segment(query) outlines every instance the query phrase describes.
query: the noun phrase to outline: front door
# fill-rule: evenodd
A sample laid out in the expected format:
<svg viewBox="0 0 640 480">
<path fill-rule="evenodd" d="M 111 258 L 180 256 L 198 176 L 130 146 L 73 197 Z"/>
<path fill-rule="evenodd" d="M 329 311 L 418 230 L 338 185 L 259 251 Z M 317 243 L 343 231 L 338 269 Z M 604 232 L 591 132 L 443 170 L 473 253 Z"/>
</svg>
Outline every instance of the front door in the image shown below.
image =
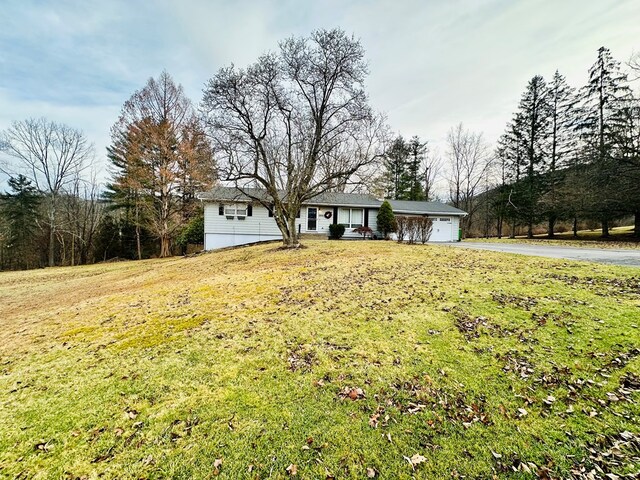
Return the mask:
<svg viewBox="0 0 640 480">
<path fill-rule="evenodd" d="M 317 208 L 315 207 L 310 207 L 308 208 L 307 217 L 307 230 L 310 231 L 316 231 L 317 229 Z"/>
</svg>

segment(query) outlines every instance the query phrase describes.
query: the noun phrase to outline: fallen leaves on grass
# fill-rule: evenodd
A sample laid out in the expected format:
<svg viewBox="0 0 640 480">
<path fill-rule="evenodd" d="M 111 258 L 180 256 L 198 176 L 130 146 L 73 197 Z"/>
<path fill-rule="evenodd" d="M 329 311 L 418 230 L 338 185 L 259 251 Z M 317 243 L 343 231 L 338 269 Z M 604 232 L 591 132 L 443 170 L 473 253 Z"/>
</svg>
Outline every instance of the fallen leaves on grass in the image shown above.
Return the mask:
<svg viewBox="0 0 640 480">
<path fill-rule="evenodd" d="M 417 453 L 409 457 L 403 456 L 404 459 L 411 465 L 412 469 L 415 469 L 419 465 L 427 461 L 427 458 Z"/>
<path fill-rule="evenodd" d="M 354 401 L 360 399 L 365 398 L 365 393 L 363 389 L 358 387 L 345 387 L 339 392 L 339 396 L 344 399 L 348 398 Z"/>
<path fill-rule="evenodd" d="M 223 462 L 223 460 L 222 458 L 218 458 L 214 460 L 212 475 L 214 476 L 218 476 L 220 473 Z"/>
<path fill-rule="evenodd" d="M 506 306 L 515 306 L 523 309 L 528 311 L 537 305 L 538 301 L 534 298 L 526 296 L 521 296 L 512 294 L 508 294 L 500 292 L 494 292 L 491 294 L 493 300 L 501 305 Z"/>
<path fill-rule="evenodd" d="M 298 345 L 289 353 L 288 357 L 289 369 L 294 372 L 299 371 L 306 372 L 310 372 L 315 358 L 315 352 L 304 345 Z"/>
</svg>

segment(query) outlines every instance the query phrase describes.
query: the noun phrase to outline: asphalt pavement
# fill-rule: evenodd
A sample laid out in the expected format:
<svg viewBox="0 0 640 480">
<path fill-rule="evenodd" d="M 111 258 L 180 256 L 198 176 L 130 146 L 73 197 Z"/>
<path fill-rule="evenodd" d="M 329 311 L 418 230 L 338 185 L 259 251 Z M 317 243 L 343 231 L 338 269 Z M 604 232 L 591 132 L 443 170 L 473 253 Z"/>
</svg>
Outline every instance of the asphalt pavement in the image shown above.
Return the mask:
<svg viewBox="0 0 640 480">
<path fill-rule="evenodd" d="M 464 242 L 452 243 L 451 245 L 457 248 L 466 248 L 544 257 L 553 258 L 593 262 L 626 266 L 640 267 L 640 249 L 587 248 L 543 245 L 504 243 L 498 243 L 470 242 Z"/>
</svg>

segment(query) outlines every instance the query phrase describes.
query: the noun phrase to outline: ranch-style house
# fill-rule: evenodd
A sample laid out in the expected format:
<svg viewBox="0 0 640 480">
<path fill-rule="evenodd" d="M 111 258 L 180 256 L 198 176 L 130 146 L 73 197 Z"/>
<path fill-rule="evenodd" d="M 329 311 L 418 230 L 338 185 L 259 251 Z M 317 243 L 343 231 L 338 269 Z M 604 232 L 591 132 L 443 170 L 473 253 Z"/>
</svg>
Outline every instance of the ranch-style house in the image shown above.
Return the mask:
<svg viewBox="0 0 640 480">
<path fill-rule="evenodd" d="M 205 249 L 209 250 L 270 240 L 277 240 L 282 238 L 269 205 L 269 198 L 265 190 L 254 188 L 243 188 L 218 186 L 207 192 L 200 193 L 198 197 L 204 204 L 204 219 Z M 383 201 L 372 195 L 366 194 L 338 193 L 328 192 L 318 195 L 304 203 L 298 215 L 297 224 L 299 233 L 329 236 L 329 224 L 338 223 L 345 225 L 345 233 L 343 238 L 363 238 L 360 234 L 353 232 L 356 227 L 369 226 L 374 233 L 374 237 L 380 237 L 376 223 L 377 213 Z M 429 242 L 453 242 L 459 240 L 459 232 L 460 218 L 466 215 L 464 211 L 439 202 L 389 200 L 395 215 L 428 216 L 433 220 L 433 229 Z"/>
</svg>

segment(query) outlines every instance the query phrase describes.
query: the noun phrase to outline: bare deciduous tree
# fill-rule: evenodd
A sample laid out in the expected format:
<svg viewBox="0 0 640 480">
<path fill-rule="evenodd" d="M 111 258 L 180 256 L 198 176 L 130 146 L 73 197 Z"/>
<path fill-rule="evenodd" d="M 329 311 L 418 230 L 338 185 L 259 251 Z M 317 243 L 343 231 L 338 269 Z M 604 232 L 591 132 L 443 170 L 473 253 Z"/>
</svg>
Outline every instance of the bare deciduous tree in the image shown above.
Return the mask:
<svg viewBox="0 0 640 480">
<path fill-rule="evenodd" d="M 49 234 L 48 247 L 48 266 L 55 265 L 55 243 L 57 232 L 57 208 L 60 196 L 73 180 L 87 165 L 94 155 L 93 145 L 89 143 L 82 132 L 66 125 L 41 118 L 14 122 L 1 136 L 2 149 L 14 160 L 0 165 L 0 169 L 8 175 L 25 174 L 41 192 L 46 193 L 46 202 Z"/>
<path fill-rule="evenodd" d="M 430 201 L 434 200 L 434 194 L 436 182 L 441 172 L 442 162 L 440 155 L 437 151 L 431 151 L 426 156 L 423 165 L 423 175 L 422 175 L 424 183 L 424 197 L 426 201 Z"/>
<path fill-rule="evenodd" d="M 77 176 L 62 198 L 61 207 L 61 220 L 58 235 L 62 246 L 61 263 L 71 265 L 86 264 L 93 260 L 90 256 L 92 255 L 95 237 L 104 212 L 104 204 L 100 202 L 100 186 L 97 181 L 94 171 L 87 180 Z M 63 247 L 69 242 L 68 248 Z"/>
<path fill-rule="evenodd" d="M 461 123 L 451 129 L 447 135 L 449 167 L 449 179 L 450 200 L 454 207 L 462 209 L 469 214 L 461 220 L 466 227 L 471 224 L 476 206 L 475 198 L 479 191 L 486 171 L 489 167 L 491 158 L 488 147 L 481 133 L 475 133 L 465 129 Z"/>
<path fill-rule="evenodd" d="M 325 191 L 345 190 L 357 181 L 357 175 L 375 162 L 382 154 L 381 135 L 385 130 L 384 120 L 370 109 L 364 89 L 364 80 L 368 72 L 361 43 L 340 30 L 319 30 L 307 38 L 291 38 L 281 43 L 278 52 L 264 55 L 246 69 L 223 68 L 209 81 L 204 93 L 202 106 L 214 144 L 223 180 L 234 182 L 240 188 L 249 186 L 265 188 L 286 247 L 295 247 L 300 244 L 296 227 L 296 215 L 302 203 Z"/>
</svg>

